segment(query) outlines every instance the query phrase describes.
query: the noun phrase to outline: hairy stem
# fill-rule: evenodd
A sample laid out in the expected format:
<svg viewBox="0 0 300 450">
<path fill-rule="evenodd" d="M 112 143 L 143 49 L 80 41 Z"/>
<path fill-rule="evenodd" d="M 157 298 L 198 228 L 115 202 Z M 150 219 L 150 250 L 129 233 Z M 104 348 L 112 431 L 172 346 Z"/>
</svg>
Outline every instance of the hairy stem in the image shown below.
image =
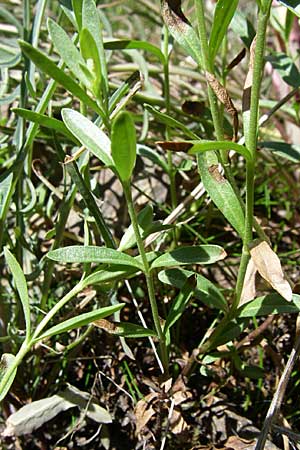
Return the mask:
<svg viewBox="0 0 300 450">
<path fill-rule="evenodd" d="M 159 341 L 159 345 L 161 354 L 162 363 L 164 368 L 165 374 L 168 374 L 168 354 L 164 334 L 160 322 L 157 303 L 156 300 L 154 286 L 152 273 L 148 262 L 144 244 L 140 233 L 137 218 L 136 212 L 134 208 L 130 185 L 129 182 L 124 182 L 123 187 L 128 209 L 129 214 L 135 235 L 137 242 L 138 249 L 142 259 L 146 281 L 149 298 L 152 314 L 153 320 Z"/>
</svg>

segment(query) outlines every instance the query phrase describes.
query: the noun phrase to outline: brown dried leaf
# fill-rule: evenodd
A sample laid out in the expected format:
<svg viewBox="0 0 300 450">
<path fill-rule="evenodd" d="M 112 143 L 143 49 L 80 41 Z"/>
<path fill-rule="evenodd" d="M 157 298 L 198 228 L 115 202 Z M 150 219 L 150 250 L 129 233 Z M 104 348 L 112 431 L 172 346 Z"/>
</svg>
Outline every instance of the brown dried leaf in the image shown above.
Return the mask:
<svg viewBox="0 0 300 450">
<path fill-rule="evenodd" d="M 254 449 L 255 444 L 255 440 L 248 440 L 242 439 L 237 436 L 230 436 L 226 442 L 225 445 L 224 450 L 230 449 L 237 450 L 247 450 Z"/>
<path fill-rule="evenodd" d="M 265 280 L 284 298 L 288 301 L 292 301 L 292 291 L 291 287 L 288 282 L 285 278 L 281 265 L 280 261 L 276 253 L 274 252 L 266 241 L 260 241 L 253 246 L 250 250 L 250 253 L 254 263 L 259 273 L 262 277 Z"/>
<path fill-rule="evenodd" d="M 173 434 L 179 434 L 181 433 L 189 427 L 183 418 L 180 412 L 174 409 L 172 415 L 170 422 L 170 428 Z"/>
<path fill-rule="evenodd" d="M 216 95 L 219 100 L 223 103 L 227 112 L 232 116 L 233 120 L 233 126 L 234 134 L 233 139 L 236 143 L 238 132 L 238 113 L 230 97 L 228 92 L 225 87 L 221 84 L 213 74 L 206 72 L 206 78 L 208 83 Z"/>
<path fill-rule="evenodd" d="M 165 150 L 168 150 L 178 152 L 186 152 L 195 144 L 187 142 L 183 141 L 179 142 L 169 141 L 157 141 L 156 144 L 160 146 Z"/>
<path fill-rule="evenodd" d="M 193 101 L 187 100 L 182 104 L 182 108 L 181 106 L 183 112 L 190 115 L 199 116 L 204 112 L 205 102 L 201 101 Z"/>
<path fill-rule="evenodd" d="M 244 112 L 250 110 L 251 86 L 252 88 L 253 74 L 254 62 L 256 43 L 256 37 L 255 37 L 252 42 L 250 48 L 250 56 L 248 72 L 246 78 L 244 86 L 242 101 L 242 111 Z"/>
<path fill-rule="evenodd" d="M 155 412 L 154 408 L 153 408 L 150 403 L 159 395 L 156 393 L 150 393 L 143 399 L 139 401 L 138 402 L 135 407 L 134 413 L 136 418 L 136 434 L 139 434 L 143 428 L 144 428 L 155 413 Z"/>
<path fill-rule="evenodd" d="M 241 296 L 239 304 L 239 306 L 241 306 L 250 301 L 254 299 L 256 295 L 255 278 L 258 269 L 256 267 L 251 257 L 250 259 L 247 266 L 244 282 Z"/>
<path fill-rule="evenodd" d="M 246 53 L 246 48 L 244 47 L 238 54 L 229 64 L 227 67 L 227 69 L 228 71 L 232 69 L 238 65 L 242 60 L 245 57 Z"/>
</svg>

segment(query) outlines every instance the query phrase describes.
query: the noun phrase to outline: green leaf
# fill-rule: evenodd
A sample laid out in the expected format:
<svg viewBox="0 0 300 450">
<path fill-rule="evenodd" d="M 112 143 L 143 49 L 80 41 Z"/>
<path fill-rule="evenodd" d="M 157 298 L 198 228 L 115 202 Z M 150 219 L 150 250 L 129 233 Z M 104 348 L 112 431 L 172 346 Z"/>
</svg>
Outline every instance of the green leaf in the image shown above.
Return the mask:
<svg viewBox="0 0 300 450">
<path fill-rule="evenodd" d="M 292 302 L 289 302 L 279 295 L 274 293 L 259 297 L 247 303 L 239 308 L 237 312 L 237 317 L 241 318 L 246 317 L 254 317 L 268 315 L 272 314 L 293 313 L 299 313 L 300 309 L 300 295 L 294 294 L 293 293 Z"/>
<path fill-rule="evenodd" d="M 136 274 L 140 270 L 135 267 L 125 266 L 121 266 L 117 265 L 113 266 L 106 270 L 102 269 L 94 272 L 87 276 L 82 282 L 83 288 L 92 285 L 107 283 L 109 283 L 128 278 L 132 275 Z"/>
<path fill-rule="evenodd" d="M 111 134 L 111 150 L 116 169 L 122 182 L 126 182 L 130 180 L 135 165 L 136 157 L 136 137 L 134 121 L 129 113 L 124 111 L 119 114 L 113 122 Z"/>
<path fill-rule="evenodd" d="M 228 306 L 226 301 L 219 289 L 205 277 L 197 273 L 180 268 L 172 268 L 174 269 L 169 269 L 159 272 L 158 277 L 161 282 L 174 286 L 181 289 L 184 285 L 187 280 L 192 276 L 196 276 L 196 287 L 194 290 L 194 296 L 199 300 L 208 306 L 226 311 L 228 310 Z"/>
<path fill-rule="evenodd" d="M 116 246 L 113 237 L 109 228 L 106 223 L 99 206 L 96 202 L 94 196 L 81 173 L 78 168 L 76 161 L 71 161 L 70 163 L 66 164 L 67 170 L 81 195 L 86 206 L 90 210 L 91 215 L 94 219 L 99 232 L 102 237 L 106 247 L 115 248 Z"/>
<path fill-rule="evenodd" d="M 62 85 L 65 89 L 75 96 L 85 104 L 96 112 L 103 118 L 103 112 L 96 102 L 89 97 L 83 89 L 79 86 L 78 82 L 74 81 L 71 77 L 64 73 L 64 71 L 58 67 L 56 63 L 41 52 L 33 47 L 25 41 L 20 40 L 19 44 L 24 54 L 41 70 L 49 76 L 58 83 Z"/>
<path fill-rule="evenodd" d="M 123 308 L 125 304 L 123 303 L 118 303 L 118 304 L 106 307 L 85 313 L 62 322 L 54 326 L 47 330 L 41 335 L 36 338 L 35 341 L 36 342 L 54 335 L 60 334 L 80 327 L 85 326 L 96 320 L 98 320 L 113 314 Z"/>
<path fill-rule="evenodd" d="M 244 318 L 230 321 L 224 328 L 219 336 L 217 336 L 215 340 L 213 340 L 213 344 L 214 348 L 219 347 L 217 346 L 223 345 L 237 338 L 245 329 L 248 326 L 250 318 L 246 317 Z M 213 333 L 211 337 L 213 339 Z"/>
<path fill-rule="evenodd" d="M 143 265 L 134 258 L 126 254 L 113 249 L 105 248 L 107 247 L 87 246 L 69 246 L 48 252 L 47 257 L 53 260 L 65 263 L 104 263 L 114 265 L 119 265 L 135 267 L 143 271 Z"/>
<path fill-rule="evenodd" d="M 190 246 L 178 248 L 170 252 L 166 253 L 155 259 L 151 266 L 151 269 L 162 267 L 178 266 L 182 265 L 203 264 L 211 264 L 216 262 L 225 258 L 226 254 L 223 248 L 217 245 L 202 245 L 198 246 Z"/>
<path fill-rule="evenodd" d="M 80 44 L 81 52 L 88 65 L 92 62 L 92 67 L 88 66 L 94 77 L 93 85 L 92 89 L 96 96 L 100 94 L 98 92 L 101 87 L 101 76 L 102 78 L 101 69 L 101 65 L 99 57 L 99 53 L 94 39 L 89 30 L 85 28 L 83 28 L 80 33 Z"/>
<path fill-rule="evenodd" d="M 19 50 L 17 48 L 0 43 L 0 68 L 4 69 L 5 68 L 10 68 L 15 66 L 20 62 L 21 58 L 21 54 Z"/>
<path fill-rule="evenodd" d="M 188 304 L 194 292 L 196 285 L 196 281 L 194 276 L 190 276 L 192 277 L 187 278 L 183 285 L 179 294 L 173 301 L 167 317 L 166 321 L 164 325 L 164 333 L 166 334 L 168 331 L 180 318 Z"/>
<path fill-rule="evenodd" d="M 8 353 L 3 353 L 0 362 L 0 402 L 4 399 L 8 392 L 15 378 L 17 372 L 17 368 L 16 367 L 7 379 L 6 380 L 6 376 L 11 367 L 15 362 L 16 358 L 15 355 Z"/>
<path fill-rule="evenodd" d="M 30 336 L 31 331 L 30 310 L 30 305 L 27 287 L 26 280 L 23 272 L 18 262 L 9 250 L 5 246 L 4 253 L 6 261 L 12 273 L 15 284 L 21 301 L 25 319 L 26 329 L 26 339 L 28 340 Z"/>
<path fill-rule="evenodd" d="M 101 130 L 92 122 L 80 113 L 71 109 L 65 108 L 62 111 L 62 117 L 66 126 L 69 130 L 80 142 L 84 146 L 90 151 L 107 167 L 114 167 L 114 163 L 111 157 L 110 149 L 111 147 L 110 141 L 106 134 Z"/>
<path fill-rule="evenodd" d="M 202 66 L 201 47 L 200 41 L 198 35 L 182 12 L 181 7 L 181 1 L 175 0 L 162 0 L 161 4 L 162 16 L 165 23 L 170 32 L 174 38 L 186 51 L 197 63 L 200 66 Z"/>
<path fill-rule="evenodd" d="M 72 8 L 74 12 L 78 28 L 78 30 L 81 30 L 82 26 L 82 10 L 83 0 L 72 0 Z"/>
<path fill-rule="evenodd" d="M 101 76 L 100 78 L 101 82 L 102 98 L 104 103 L 107 103 L 109 96 L 109 91 L 107 71 L 106 57 L 103 44 L 103 29 L 102 24 L 99 13 L 94 0 L 83 0 L 82 13 L 82 27 L 85 28 L 89 31 L 95 42 L 98 52 L 101 69 Z"/>
<path fill-rule="evenodd" d="M 137 40 L 131 40 L 127 39 L 125 40 L 120 40 L 106 41 L 104 44 L 104 48 L 110 50 L 120 50 L 124 49 L 128 50 L 132 49 L 136 49 L 148 51 L 154 55 L 158 57 L 162 64 L 165 64 L 165 58 L 163 54 L 159 48 L 148 42 L 141 41 Z"/>
<path fill-rule="evenodd" d="M 204 186 L 211 199 L 229 222 L 235 229 L 242 238 L 244 234 L 244 215 L 242 207 L 231 185 L 218 171 L 218 160 L 216 155 L 212 152 L 209 153 L 199 154 L 197 158 L 199 172 Z"/>
<path fill-rule="evenodd" d="M 242 155 L 248 161 L 252 161 L 252 156 L 250 151 L 246 147 L 231 141 L 207 141 L 204 140 L 200 141 L 184 141 L 194 145 L 188 150 L 188 154 L 193 155 L 200 153 L 203 153 L 208 151 L 217 150 L 226 150 L 228 151 L 233 150 Z"/>
<path fill-rule="evenodd" d="M 109 333 L 122 337 L 129 338 L 140 338 L 145 337 L 156 336 L 156 333 L 152 330 L 132 323 L 126 322 L 110 322 L 106 320 L 102 320 L 98 321 L 94 321 L 94 325 L 104 330 Z"/>
<path fill-rule="evenodd" d="M 286 54 L 277 52 L 270 55 L 266 57 L 266 60 L 271 63 L 272 67 L 277 71 L 285 82 L 289 85 L 293 87 L 300 87 L 300 74 L 296 65 L 290 57 Z"/>
<path fill-rule="evenodd" d="M 91 85 L 92 76 L 90 73 L 90 77 L 87 77 L 87 69 L 85 70 L 81 69 L 86 65 L 85 61 L 74 44 L 69 37 L 65 31 L 52 19 L 48 19 L 48 29 L 53 43 L 58 53 L 64 62 L 69 68 L 80 82 L 89 89 Z"/>
<path fill-rule="evenodd" d="M 293 13 L 297 16 L 300 17 L 300 0 L 278 0 L 279 2 L 280 3 L 285 6 Z"/>
<path fill-rule="evenodd" d="M 248 49 L 249 49 L 254 37 L 256 33 L 254 28 L 252 24 L 243 12 L 239 10 L 237 10 L 234 15 L 230 27 L 237 36 L 241 39 Z"/>
<path fill-rule="evenodd" d="M 148 159 L 155 164 L 162 168 L 165 173 L 169 173 L 169 168 L 167 162 L 163 157 L 158 154 L 158 152 L 149 147 L 144 145 L 138 144 L 137 147 L 137 154 L 142 157 L 144 157 Z"/>
<path fill-rule="evenodd" d="M 285 142 L 264 141 L 264 142 L 259 143 L 259 146 L 269 149 L 276 155 L 277 155 L 293 162 L 298 163 L 300 162 L 300 145 L 294 144 L 289 144 Z"/>
<path fill-rule="evenodd" d="M 184 124 L 170 116 L 165 113 L 160 112 L 158 109 L 146 104 L 147 105 L 144 105 L 145 109 L 151 113 L 157 121 L 166 125 L 170 127 L 171 128 L 178 129 L 182 130 L 185 134 L 193 139 L 197 138 L 197 137 L 194 132 L 193 132 L 187 127 Z"/>
<path fill-rule="evenodd" d="M 39 124 L 40 126 L 52 129 L 66 136 L 70 139 L 76 143 L 78 143 L 78 140 L 74 138 L 74 136 L 67 128 L 62 121 L 56 119 L 36 112 L 21 108 L 12 108 L 12 111 L 16 113 L 19 116 L 24 118 L 29 121 Z"/>
<path fill-rule="evenodd" d="M 0 220 L 1 220 L 5 217 L 13 187 L 13 173 L 11 172 L 6 174 L 5 174 L 1 181 L 0 182 Z"/>
<path fill-rule="evenodd" d="M 149 204 L 140 211 L 137 218 L 140 232 L 142 236 L 143 233 L 151 224 L 153 220 L 153 207 Z M 133 227 L 134 226 L 130 225 L 122 237 L 117 251 L 124 251 L 132 247 L 136 244 L 136 239 Z"/>
<path fill-rule="evenodd" d="M 215 9 L 210 38 L 209 43 L 209 49 L 211 62 L 213 63 L 231 21 L 234 15 L 236 9 L 238 5 L 238 0 L 230 0 L 232 1 L 224 0 L 218 0 Z"/>
</svg>

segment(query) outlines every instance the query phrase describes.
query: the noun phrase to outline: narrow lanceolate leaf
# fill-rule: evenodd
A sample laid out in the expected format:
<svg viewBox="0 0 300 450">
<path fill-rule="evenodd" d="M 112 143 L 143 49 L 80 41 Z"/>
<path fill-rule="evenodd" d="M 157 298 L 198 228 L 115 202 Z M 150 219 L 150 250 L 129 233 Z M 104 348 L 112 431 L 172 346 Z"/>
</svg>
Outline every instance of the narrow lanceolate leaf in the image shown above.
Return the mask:
<svg viewBox="0 0 300 450">
<path fill-rule="evenodd" d="M 300 296 L 294 293 L 292 297 L 292 302 L 286 302 L 285 299 L 278 294 L 269 294 L 255 299 L 240 307 L 237 312 L 237 316 L 238 318 L 263 316 L 272 314 L 293 313 L 300 313 Z"/>
<path fill-rule="evenodd" d="M 122 182 L 125 182 L 130 180 L 135 165 L 136 157 L 136 135 L 134 123 L 131 115 L 127 112 L 121 112 L 113 122 L 111 136 L 111 150 L 116 169 Z"/>
<path fill-rule="evenodd" d="M 250 250 L 251 257 L 257 270 L 262 277 L 284 298 L 288 301 L 292 301 L 292 290 L 290 285 L 284 276 L 280 261 L 276 253 L 274 252 L 266 241 L 262 241 L 255 244 Z"/>
<path fill-rule="evenodd" d="M 6 436 L 20 436 L 31 433 L 35 430 L 46 424 L 60 413 L 71 408 L 77 407 L 89 418 L 96 421 L 98 424 L 105 423 L 111 423 L 112 419 L 108 411 L 101 407 L 92 399 L 90 394 L 79 390 L 72 385 L 68 385 L 66 389 L 50 397 L 33 401 L 23 406 L 16 412 L 10 415 L 6 422 L 6 427 L 3 433 Z"/>
<path fill-rule="evenodd" d="M 29 339 L 31 330 L 30 315 L 30 305 L 28 293 L 27 286 L 24 274 L 17 260 L 8 249 L 9 248 L 4 248 L 4 253 L 6 261 L 12 273 L 13 277 L 19 296 L 22 306 L 24 314 L 26 327 L 26 338 Z"/>
<path fill-rule="evenodd" d="M 122 337 L 129 338 L 140 338 L 145 337 L 156 336 L 156 333 L 152 330 L 132 323 L 126 322 L 112 322 L 104 319 L 100 319 L 93 322 L 95 326 L 104 330 L 109 333 Z"/>
<path fill-rule="evenodd" d="M 149 52 L 158 57 L 162 64 L 166 63 L 165 62 L 165 58 L 163 54 L 159 48 L 148 42 L 141 41 L 137 40 L 122 40 L 124 39 L 120 40 L 106 41 L 104 44 L 104 48 L 110 50 L 116 50 L 127 49 L 125 50 L 135 49 L 144 50 Z"/>
<path fill-rule="evenodd" d="M 279 0 L 279 4 L 280 3 L 285 6 L 292 12 L 299 17 L 300 17 L 300 1 L 296 0 Z"/>
<path fill-rule="evenodd" d="M 164 327 L 164 333 L 166 333 L 180 318 L 188 304 L 193 294 L 196 287 L 196 276 L 192 276 L 187 278 L 181 289 L 179 294 L 173 301 L 166 320 Z"/>
<path fill-rule="evenodd" d="M 298 144 L 289 144 L 285 142 L 267 141 L 265 142 L 261 142 L 258 146 L 263 147 L 269 149 L 274 153 L 279 156 L 283 158 L 285 158 L 295 163 L 299 163 L 300 161 L 300 145 Z"/>
<path fill-rule="evenodd" d="M 199 300 L 209 307 L 214 308 L 220 309 L 224 311 L 228 311 L 228 305 L 224 297 L 220 291 L 215 285 L 202 275 L 196 273 L 185 269 L 179 268 L 172 268 L 159 272 L 158 277 L 161 282 L 174 286 L 180 289 L 182 289 L 188 279 L 192 276 L 196 276 L 196 286 L 194 290 L 194 296 Z"/>
<path fill-rule="evenodd" d="M 62 86 L 68 91 L 80 100 L 87 106 L 91 108 L 96 112 L 102 117 L 104 112 L 99 107 L 95 101 L 91 99 L 75 80 L 69 76 L 61 69 L 57 65 L 54 61 L 49 58 L 44 54 L 24 41 L 20 40 L 19 44 L 24 54 L 41 70 Z"/>
<path fill-rule="evenodd" d="M 64 123 L 70 132 L 79 140 L 81 144 L 94 154 L 102 163 L 108 167 L 114 167 L 114 165 L 110 151 L 111 144 L 109 139 L 103 131 L 99 129 L 96 125 L 80 113 L 71 109 L 66 108 L 62 110 L 62 116 Z"/>
<path fill-rule="evenodd" d="M 193 146 L 188 152 L 191 156 L 199 153 L 203 153 L 210 150 L 226 150 L 228 151 L 233 150 L 240 154 L 249 162 L 252 158 L 250 151 L 246 147 L 241 145 L 234 142 L 226 141 L 199 141 L 193 145 Z"/>
<path fill-rule="evenodd" d="M 82 11 L 82 28 L 86 28 L 89 31 L 95 42 L 98 52 L 101 69 L 101 81 L 102 97 L 105 103 L 108 99 L 109 95 L 108 96 L 109 88 L 108 83 L 107 68 L 107 64 L 103 45 L 103 41 L 102 37 L 103 33 L 103 29 L 101 19 L 96 4 L 94 0 L 83 0 Z"/>
<path fill-rule="evenodd" d="M 181 7 L 181 0 L 162 0 L 161 6 L 163 19 L 170 32 L 174 38 L 186 51 L 200 66 L 202 65 L 201 50 L 201 46 L 199 38 L 196 32 L 191 25 L 183 13 Z"/>
<path fill-rule="evenodd" d="M 141 270 L 143 269 L 143 265 L 134 258 L 124 253 L 111 249 L 105 247 L 89 246 L 70 246 L 48 252 L 47 257 L 53 260 L 65 263 L 102 263 L 114 265 L 119 265 L 135 267 L 139 268 Z"/>
<path fill-rule="evenodd" d="M 62 322 L 52 327 L 46 331 L 41 335 L 37 337 L 36 342 L 46 338 L 72 330 L 80 327 L 85 326 L 96 320 L 101 319 L 115 313 L 124 307 L 124 303 L 120 303 L 115 305 L 99 309 L 85 313 Z"/>
<path fill-rule="evenodd" d="M 167 267 L 184 265 L 201 264 L 211 264 L 223 259 L 226 257 L 226 252 L 222 247 L 215 245 L 201 245 L 199 246 L 191 246 L 178 248 L 173 251 L 164 254 L 159 257 L 152 263 L 151 268 Z"/>
<path fill-rule="evenodd" d="M 208 151 L 219 150 L 226 150 L 228 151 L 233 150 L 242 155 L 248 161 L 252 159 L 250 151 L 246 147 L 231 141 L 221 141 L 193 140 L 191 141 L 182 141 L 178 142 L 174 141 L 164 142 L 156 142 L 161 146 L 166 149 L 173 151 L 182 151 L 186 152 L 191 155 L 195 155 L 200 153 L 204 153 Z"/>
<path fill-rule="evenodd" d="M 5 218 L 7 207 L 8 209 L 8 204 L 13 186 L 13 172 L 9 173 L 7 172 L 0 181 L 0 221 L 4 216 Z"/>
<path fill-rule="evenodd" d="M 56 131 L 64 135 L 78 144 L 78 140 L 74 138 L 73 134 L 67 128 L 62 121 L 33 111 L 21 108 L 12 108 L 12 111 L 16 113 L 17 115 L 35 123 L 39 124 L 40 126 L 48 128 Z"/>
<path fill-rule="evenodd" d="M 91 74 L 89 78 L 87 76 L 88 69 L 84 70 L 81 68 L 86 66 L 85 61 L 78 50 L 65 31 L 52 19 L 48 19 L 48 28 L 51 39 L 58 53 L 64 62 L 69 68 L 75 76 L 82 84 L 88 88 L 90 88 L 91 84 Z"/>
<path fill-rule="evenodd" d="M 230 183 L 220 173 L 218 167 L 218 160 L 215 153 L 210 152 L 210 153 L 199 154 L 197 159 L 199 172 L 204 186 L 211 199 L 228 221 L 235 229 L 241 237 L 243 237 L 244 231 L 244 214 L 240 203 Z"/>
<path fill-rule="evenodd" d="M 4 353 L 1 358 L 0 363 L 0 402 L 4 399 L 10 388 L 15 378 L 18 369 L 14 369 L 12 373 L 8 377 L 8 372 L 10 368 L 14 363 L 16 358 L 13 354 L 8 353 Z"/>
<path fill-rule="evenodd" d="M 209 50 L 211 62 L 213 63 L 224 37 L 226 34 L 229 25 L 232 19 L 236 9 L 238 5 L 238 0 L 230 0 L 232 1 L 224 0 L 218 0 L 215 10 L 212 27 L 209 43 Z"/>
</svg>

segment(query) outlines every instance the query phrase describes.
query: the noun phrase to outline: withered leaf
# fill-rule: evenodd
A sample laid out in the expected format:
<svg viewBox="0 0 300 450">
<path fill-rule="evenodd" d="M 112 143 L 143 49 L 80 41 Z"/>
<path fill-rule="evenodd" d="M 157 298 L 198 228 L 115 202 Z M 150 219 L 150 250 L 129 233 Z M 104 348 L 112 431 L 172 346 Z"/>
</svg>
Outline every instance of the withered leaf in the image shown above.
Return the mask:
<svg viewBox="0 0 300 450">
<path fill-rule="evenodd" d="M 219 100 L 223 103 L 227 112 L 232 116 L 233 120 L 233 128 L 234 134 L 233 139 L 236 143 L 238 132 L 238 113 L 230 97 L 228 92 L 225 87 L 221 84 L 213 74 L 206 72 L 206 78 L 208 83 L 216 95 Z"/>
<path fill-rule="evenodd" d="M 163 148 L 163 149 L 178 152 L 186 152 L 195 144 L 188 142 L 182 141 L 178 142 L 170 141 L 158 141 L 155 143 Z"/>
<path fill-rule="evenodd" d="M 200 66 L 202 65 L 201 56 L 201 47 L 198 35 L 193 28 L 188 20 L 183 13 L 181 7 L 181 0 L 161 0 L 161 10 L 163 19 L 170 32 L 174 38 L 188 53 Z"/>
<path fill-rule="evenodd" d="M 243 91 L 242 104 L 242 109 L 243 113 L 250 110 L 251 88 L 252 87 L 253 75 L 254 62 L 256 43 L 256 37 L 255 37 L 252 42 L 250 48 L 250 56 L 248 72 L 247 73 Z"/>
<path fill-rule="evenodd" d="M 182 105 L 182 110 L 184 113 L 196 116 L 200 116 L 202 114 L 204 110 L 205 102 L 195 101 L 186 100 Z"/>
<path fill-rule="evenodd" d="M 234 68 L 235 67 L 242 61 L 246 54 L 246 48 L 244 47 L 232 61 L 228 64 L 227 69 L 228 71 Z"/>
<path fill-rule="evenodd" d="M 251 257 L 253 260 L 254 264 L 262 278 L 268 282 L 280 295 L 288 301 L 292 301 L 292 290 L 290 285 L 284 276 L 280 261 L 276 253 L 274 252 L 266 241 L 260 241 L 254 244 L 250 250 Z"/>
<path fill-rule="evenodd" d="M 256 295 L 255 278 L 258 269 L 257 269 L 252 258 L 250 258 L 247 267 L 244 282 L 241 296 L 239 304 L 240 307 L 249 301 L 250 301 L 254 299 Z"/>
<path fill-rule="evenodd" d="M 155 409 L 152 407 L 151 402 L 157 398 L 159 394 L 155 393 L 150 393 L 143 399 L 138 401 L 138 402 L 135 407 L 134 413 L 136 418 L 136 434 L 139 434 L 143 428 L 144 428 L 155 413 Z"/>
</svg>

